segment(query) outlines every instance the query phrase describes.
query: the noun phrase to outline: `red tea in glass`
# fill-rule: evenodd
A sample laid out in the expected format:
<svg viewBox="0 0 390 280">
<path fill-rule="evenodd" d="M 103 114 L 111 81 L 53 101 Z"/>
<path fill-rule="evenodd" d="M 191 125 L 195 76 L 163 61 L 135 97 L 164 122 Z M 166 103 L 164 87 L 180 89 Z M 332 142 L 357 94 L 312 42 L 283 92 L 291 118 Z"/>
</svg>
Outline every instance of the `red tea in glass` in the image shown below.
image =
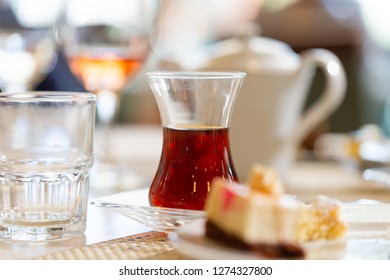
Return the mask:
<svg viewBox="0 0 390 280">
<path fill-rule="evenodd" d="M 230 180 L 237 180 L 237 176 L 233 166 L 229 143 L 229 127 L 232 108 L 237 94 L 245 74 L 241 72 L 151 72 L 147 74 L 149 83 L 157 103 L 163 127 L 163 146 L 159 166 L 149 191 L 149 201 L 152 206 L 198 210 L 203 210 L 213 179 L 218 176 Z"/>
<path fill-rule="evenodd" d="M 210 189 L 212 179 L 217 176 L 225 178 L 228 180 L 237 180 L 237 176 L 233 166 L 229 145 L 228 128 L 206 127 L 181 127 L 175 128 L 163 127 L 163 148 L 160 162 L 157 173 L 152 183 L 149 195 L 150 204 L 156 206 L 161 206 L 175 208 L 193 209 L 202 210 L 204 207 L 205 200 Z"/>
</svg>

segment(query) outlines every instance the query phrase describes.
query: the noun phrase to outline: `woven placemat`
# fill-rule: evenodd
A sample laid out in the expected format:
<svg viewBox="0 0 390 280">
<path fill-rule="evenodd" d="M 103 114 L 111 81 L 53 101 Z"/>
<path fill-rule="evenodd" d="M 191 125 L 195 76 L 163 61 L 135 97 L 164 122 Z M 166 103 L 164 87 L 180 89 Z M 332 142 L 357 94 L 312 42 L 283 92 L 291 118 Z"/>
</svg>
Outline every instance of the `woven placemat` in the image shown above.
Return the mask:
<svg viewBox="0 0 390 280">
<path fill-rule="evenodd" d="M 97 243 L 82 247 L 73 248 L 67 250 L 46 255 L 36 259 L 43 260 L 127 260 L 131 259 L 138 260 L 162 260 L 185 259 L 189 259 L 189 258 L 179 253 L 169 239 L 167 233 L 155 232 L 148 232 L 139 234 Z"/>
</svg>

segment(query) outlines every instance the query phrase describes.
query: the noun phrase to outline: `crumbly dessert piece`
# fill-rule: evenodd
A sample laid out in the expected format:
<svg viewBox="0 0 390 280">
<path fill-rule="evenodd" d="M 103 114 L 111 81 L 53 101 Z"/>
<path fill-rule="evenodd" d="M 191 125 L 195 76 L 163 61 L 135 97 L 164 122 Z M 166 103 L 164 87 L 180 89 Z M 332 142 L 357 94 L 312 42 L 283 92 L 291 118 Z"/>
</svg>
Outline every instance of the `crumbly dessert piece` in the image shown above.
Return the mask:
<svg viewBox="0 0 390 280">
<path fill-rule="evenodd" d="M 279 196 L 285 193 L 285 190 L 275 170 L 271 169 L 271 168 L 260 165 L 253 165 L 248 181 L 248 185 L 251 190 L 261 193 Z"/>
<path fill-rule="evenodd" d="M 325 196 L 318 196 L 316 200 L 309 205 L 304 206 L 304 210 L 298 226 L 297 235 L 297 240 L 301 242 L 316 240 L 333 240 L 345 235 L 348 229 L 347 224 L 340 219 L 340 204 L 337 200 L 329 198 Z"/>
<path fill-rule="evenodd" d="M 264 257 L 273 258 L 305 258 L 305 251 L 301 244 L 305 241 L 336 239 L 345 235 L 348 226 L 339 219 L 340 204 L 335 201 L 322 196 L 312 204 L 307 205 L 296 199 L 283 195 L 284 189 L 279 180 L 272 169 L 255 166 L 252 170 L 252 174 L 247 185 L 229 182 L 221 178 L 215 178 L 212 183 L 211 191 L 207 199 L 205 208 L 207 213 L 206 236 L 238 248 L 257 252 Z"/>
</svg>

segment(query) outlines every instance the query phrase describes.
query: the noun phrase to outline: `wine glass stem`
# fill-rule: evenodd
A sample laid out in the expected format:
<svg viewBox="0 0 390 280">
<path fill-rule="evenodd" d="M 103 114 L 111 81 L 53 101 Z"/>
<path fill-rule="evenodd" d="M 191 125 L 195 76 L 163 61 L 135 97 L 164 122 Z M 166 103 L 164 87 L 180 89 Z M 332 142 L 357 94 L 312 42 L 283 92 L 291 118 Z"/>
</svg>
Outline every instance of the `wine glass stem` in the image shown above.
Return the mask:
<svg viewBox="0 0 390 280">
<path fill-rule="evenodd" d="M 108 90 L 101 90 L 97 92 L 97 114 L 98 122 L 100 125 L 100 148 L 100 154 L 97 155 L 97 160 L 101 162 L 106 163 L 110 161 L 109 149 L 110 145 L 110 136 L 112 132 L 111 129 L 112 125 L 113 125 L 117 115 L 118 100 L 118 96 L 115 92 Z"/>
</svg>

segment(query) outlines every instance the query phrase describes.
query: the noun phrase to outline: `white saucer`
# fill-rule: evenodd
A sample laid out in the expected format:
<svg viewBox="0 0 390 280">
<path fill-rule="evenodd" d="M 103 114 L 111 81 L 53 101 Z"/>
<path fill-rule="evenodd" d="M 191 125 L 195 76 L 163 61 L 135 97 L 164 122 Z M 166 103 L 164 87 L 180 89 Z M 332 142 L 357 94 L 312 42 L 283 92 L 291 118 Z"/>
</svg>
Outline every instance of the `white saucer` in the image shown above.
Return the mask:
<svg viewBox="0 0 390 280">
<path fill-rule="evenodd" d="M 143 188 L 119 193 L 95 199 L 91 203 L 91 205 L 111 209 L 123 215 L 139 222 L 140 223 L 145 225 L 153 230 L 165 232 L 173 231 L 182 226 L 196 219 L 205 217 L 205 212 L 203 211 L 180 209 L 150 206 L 148 200 L 148 189 Z"/>
<path fill-rule="evenodd" d="M 237 259 L 244 260 L 264 259 L 261 255 L 246 251 L 235 249 L 216 241 L 210 239 L 205 236 L 205 219 L 198 219 L 182 227 L 175 233 L 171 233 L 169 236 L 172 241 L 177 245 L 177 250 L 187 256 L 196 259 L 229 260 Z M 336 239 L 338 240 L 308 242 L 301 244 L 307 254 L 306 259 L 340 259 L 344 257 L 346 243 L 346 239 Z"/>
</svg>

